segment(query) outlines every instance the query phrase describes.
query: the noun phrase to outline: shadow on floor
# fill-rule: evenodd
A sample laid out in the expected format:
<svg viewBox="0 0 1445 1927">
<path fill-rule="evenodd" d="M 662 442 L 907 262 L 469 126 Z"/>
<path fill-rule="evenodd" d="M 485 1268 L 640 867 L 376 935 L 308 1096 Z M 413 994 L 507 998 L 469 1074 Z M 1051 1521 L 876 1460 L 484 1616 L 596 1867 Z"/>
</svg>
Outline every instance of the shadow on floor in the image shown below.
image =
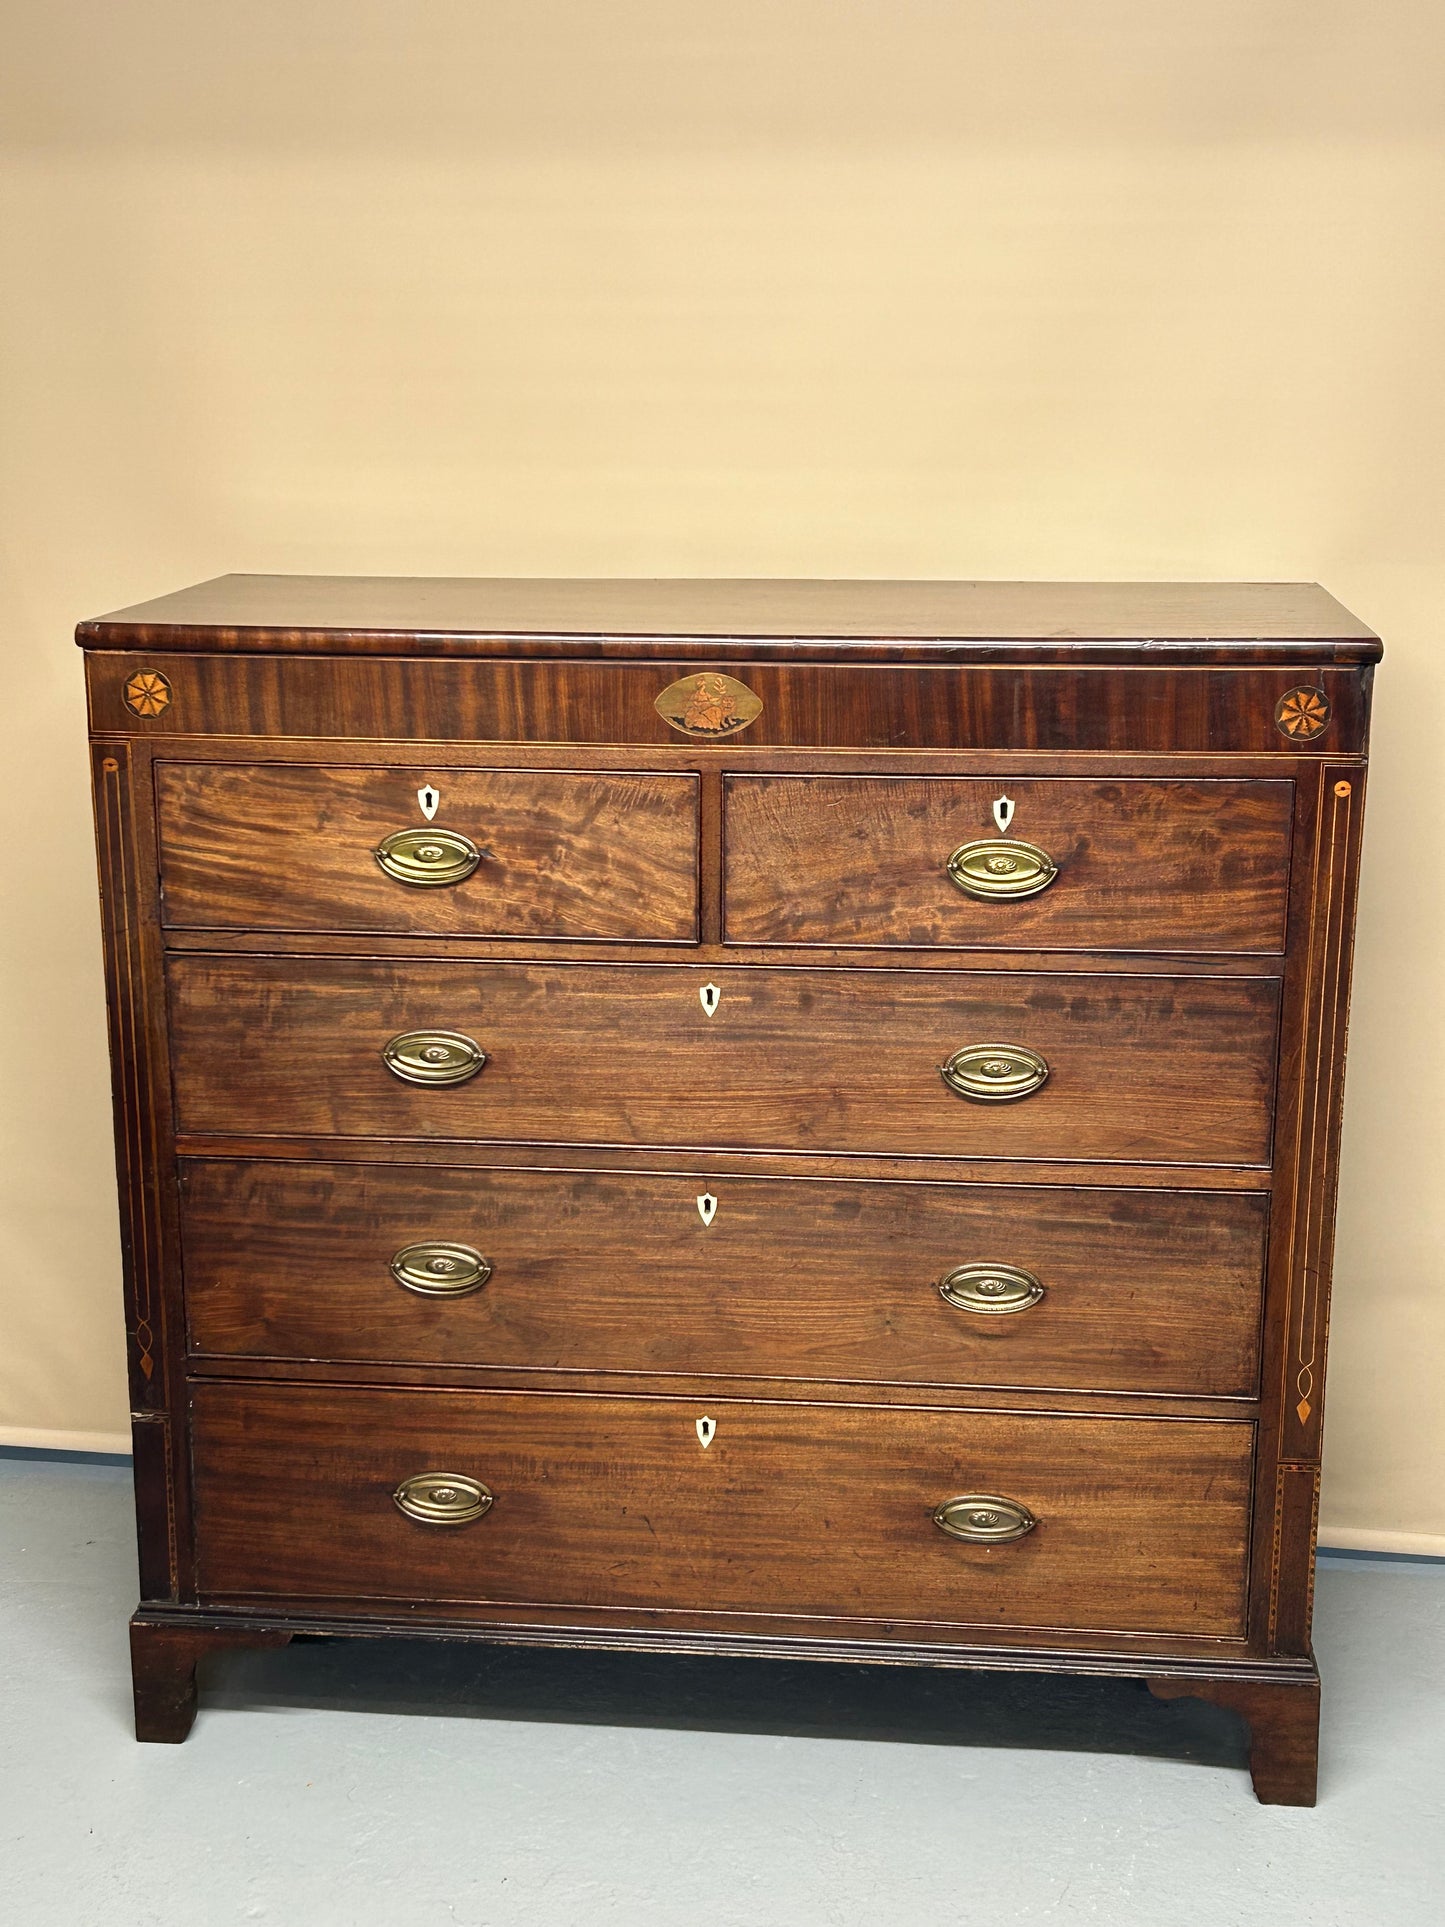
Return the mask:
<svg viewBox="0 0 1445 1927">
<path fill-rule="evenodd" d="M 235 1652 L 212 1657 L 202 1675 L 203 1707 L 275 1711 L 289 1706 L 379 1713 L 712 1731 L 888 1742 L 1134 1754 L 1236 1768 L 1246 1766 L 1246 1730 L 1236 1715 L 1198 1700 L 1156 1701 L 1141 1681 L 897 1667 L 846 1667 L 816 1663 L 457 1645 L 397 1639 L 300 1639 L 285 1649 Z"/>
</svg>

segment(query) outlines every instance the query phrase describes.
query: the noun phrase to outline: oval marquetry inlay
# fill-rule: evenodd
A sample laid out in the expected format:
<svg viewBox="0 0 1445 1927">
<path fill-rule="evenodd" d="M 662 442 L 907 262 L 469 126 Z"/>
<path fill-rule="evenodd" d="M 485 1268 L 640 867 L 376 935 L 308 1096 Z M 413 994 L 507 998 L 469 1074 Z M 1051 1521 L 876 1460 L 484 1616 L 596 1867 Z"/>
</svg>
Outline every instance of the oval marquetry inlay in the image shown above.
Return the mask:
<svg viewBox="0 0 1445 1927">
<path fill-rule="evenodd" d="M 653 704 L 657 712 L 671 727 L 692 737 L 719 738 L 733 734 L 754 721 L 763 709 L 762 700 L 744 684 L 722 672 L 705 672 L 676 680 L 660 693 Z"/>
</svg>

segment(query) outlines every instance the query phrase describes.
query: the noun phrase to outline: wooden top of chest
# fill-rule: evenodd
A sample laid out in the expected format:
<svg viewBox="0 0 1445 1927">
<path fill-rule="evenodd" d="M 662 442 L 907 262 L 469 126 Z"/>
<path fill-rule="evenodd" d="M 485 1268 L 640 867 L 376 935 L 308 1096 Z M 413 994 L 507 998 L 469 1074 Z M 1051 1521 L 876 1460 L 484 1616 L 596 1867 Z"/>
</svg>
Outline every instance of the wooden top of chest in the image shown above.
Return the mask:
<svg viewBox="0 0 1445 1927">
<path fill-rule="evenodd" d="M 1124 583 L 643 579 L 419 578 L 231 574 L 79 624 L 75 637 L 85 648 L 442 655 L 678 655 L 690 642 L 717 654 L 719 644 L 746 643 L 748 654 L 840 653 L 850 658 L 927 655 L 935 660 L 1232 664 L 1362 663 L 1377 660 L 1382 649 L 1374 633 L 1315 583 Z"/>
</svg>

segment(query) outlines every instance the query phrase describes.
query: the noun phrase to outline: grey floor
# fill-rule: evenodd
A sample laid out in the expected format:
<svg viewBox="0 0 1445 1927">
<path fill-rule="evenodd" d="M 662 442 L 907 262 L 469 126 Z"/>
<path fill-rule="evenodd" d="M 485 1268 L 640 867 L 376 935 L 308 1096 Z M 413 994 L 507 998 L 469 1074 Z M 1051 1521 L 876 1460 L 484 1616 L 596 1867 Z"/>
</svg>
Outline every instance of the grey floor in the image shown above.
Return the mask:
<svg viewBox="0 0 1445 1927">
<path fill-rule="evenodd" d="M 1109 1923 L 1111 1927 L 1411 1927 L 1445 1917 L 1445 1566 L 1325 1561 L 1318 1582 L 1317 1643 L 1327 1691 L 1320 1806 L 1313 1811 L 1260 1808 L 1251 1798 L 1236 1721 L 1194 1701 L 1161 1706 L 1137 1685 L 774 1664 L 316 1642 L 214 1662 L 193 1736 L 182 1748 L 136 1746 L 130 1734 L 125 1623 L 135 1590 L 127 1469 L 0 1456 L 0 1918 L 19 1927 L 208 1927 L 251 1922 L 328 1927 L 931 1927 L 937 1923 Z"/>
</svg>

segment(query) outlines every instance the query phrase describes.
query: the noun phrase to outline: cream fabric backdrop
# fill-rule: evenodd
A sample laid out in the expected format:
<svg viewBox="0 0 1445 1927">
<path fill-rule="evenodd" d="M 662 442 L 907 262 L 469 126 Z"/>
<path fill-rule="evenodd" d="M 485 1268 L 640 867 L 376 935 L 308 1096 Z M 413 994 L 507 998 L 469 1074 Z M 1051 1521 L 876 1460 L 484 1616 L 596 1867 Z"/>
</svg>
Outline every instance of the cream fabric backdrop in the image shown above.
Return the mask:
<svg viewBox="0 0 1445 1927">
<path fill-rule="evenodd" d="M 1424 0 L 526 0 L 8 1 L 0 27 L 0 325 L 4 927 L 0 960 L 0 1436 L 112 1443 L 125 1422 L 106 1063 L 75 619 L 226 570 L 1317 578 L 1384 633 L 1347 1111 L 1324 1518 L 1333 1541 L 1445 1551 L 1445 1224 L 1441 896 L 1445 433 L 1445 11 Z"/>
</svg>

